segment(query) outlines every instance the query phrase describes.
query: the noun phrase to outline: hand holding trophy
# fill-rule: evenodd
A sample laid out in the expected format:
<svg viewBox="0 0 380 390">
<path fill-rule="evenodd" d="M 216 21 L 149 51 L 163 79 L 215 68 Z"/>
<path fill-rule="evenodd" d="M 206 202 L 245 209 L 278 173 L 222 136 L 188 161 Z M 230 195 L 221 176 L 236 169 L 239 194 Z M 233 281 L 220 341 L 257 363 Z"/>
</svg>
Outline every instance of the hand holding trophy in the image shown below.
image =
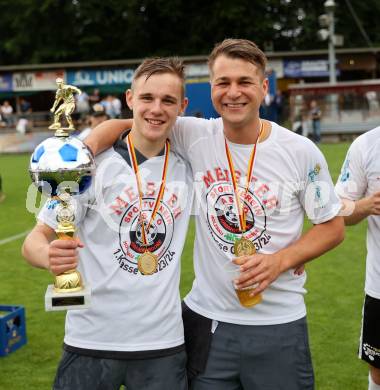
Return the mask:
<svg viewBox="0 0 380 390">
<path fill-rule="evenodd" d="M 48 129 L 56 129 L 55 136 L 47 139 L 37 146 L 31 158 L 29 170 L 32 180 L 39 190 L 58 202 L 56 209 L 56 216 L 58 224 L 56 231 L 58 239 L 69 240 L 74 238 L 76 228 L 74 223 L 75 219 L 75 211 L 72 196 L 85 192 L 90 186 L 95 169 L 94 159 L 89 149 L 77 138 L 69 136 L 71 132 L 75 130 L 71 117 L 75 107 L 74 93 L 81 93 L 78 88 L 64 84 L 62 79 L 57 79 L 58 88 L 55 101 L 51 111 L 55 112 L 54 122 Z M 54 286 L 49 284 L 45 297 L 45 310 L 60 310 L 85 308 L 89 306 L 91 291 L 89 286 L 84 286 L 79 272 L 74 269 L 65 272 L 55 277 Z M 58 119 L 64 114 L 69 127 L 63 127 Z M 56 108 L 62 99 L 60 107 Z"/>
</svg>

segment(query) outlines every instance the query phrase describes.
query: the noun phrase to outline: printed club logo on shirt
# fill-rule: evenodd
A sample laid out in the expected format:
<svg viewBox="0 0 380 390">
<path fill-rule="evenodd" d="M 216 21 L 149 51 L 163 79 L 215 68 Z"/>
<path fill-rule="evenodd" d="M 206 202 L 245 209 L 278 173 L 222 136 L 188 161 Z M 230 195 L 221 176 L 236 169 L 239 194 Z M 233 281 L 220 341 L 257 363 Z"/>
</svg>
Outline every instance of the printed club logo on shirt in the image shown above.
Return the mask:
<svg viewBox="0 0 380 390">
<path fill-rule="evenodd" d="M 119 236 L 119 247 L 114 252 L 114 257 L 119 263 L 119 267 L 125 271 L 136 275 L 139 273 L 137 265 L 139 255 L 147 249 L 151 252 L 158 256 L 158 266 L 157 271 L 160 272 L 166 268 L 174 258 L 175 252 L 169 249 L 174 233 L 173 229 L 175 220 L 180 214 L 179 209 L 173 209 L 164 201 L 162 201 L 154 220 L 148 229 L 147 222 L 144 223 L 147 241 L 147 248 L 143 244 L 139 206 L 137 199 L 126 207 L 120 215 Z M 145 221 L 149 221 L 154 205 L 155 199 L 147 197 L 143 198 L 142 207 Z"/>
<path fill-rule="evenodd" d="M 207 208 L 207 220 L 209 230 L 215 242 L 222 251 L 233 254 L 233 246 L 235 241 L 241 236 L 239 222 L 232 184 L 224 181 L 211 184 L 207 190 L 206 198 Z M 269 187 L 264 185 L 260 191 L 253 191 L 249 189 L 244 199 L 244 209 L 246 216 L 246 230 L 245 237 L 254 242 L 257 251 L 268 244 L 271 237 L 266 231 L 267 226 L 266 205 L 267 201 L 265 200 L 269 191 Z M 240 185 L 239 190 L 241 194 L 245 191 Z"/>
</svg>

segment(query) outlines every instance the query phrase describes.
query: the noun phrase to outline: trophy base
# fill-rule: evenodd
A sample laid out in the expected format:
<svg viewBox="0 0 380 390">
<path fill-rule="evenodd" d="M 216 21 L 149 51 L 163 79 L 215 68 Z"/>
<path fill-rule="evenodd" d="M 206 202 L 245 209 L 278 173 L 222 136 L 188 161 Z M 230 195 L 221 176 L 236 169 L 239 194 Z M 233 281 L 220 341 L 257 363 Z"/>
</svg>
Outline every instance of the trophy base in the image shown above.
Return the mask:
<svg viewBox="0 0 380 390">
<path fill-rule="evenodd" d="M 58 292 L 54 291 L 54 285 L 48 285 L 45 296 L 45 310 L 48 311 L 76 310 L 85 309 L 90 307 L 91 299 L 91 290 L 87 285 L 79 291 L 66 293 Z"/>
</svg>

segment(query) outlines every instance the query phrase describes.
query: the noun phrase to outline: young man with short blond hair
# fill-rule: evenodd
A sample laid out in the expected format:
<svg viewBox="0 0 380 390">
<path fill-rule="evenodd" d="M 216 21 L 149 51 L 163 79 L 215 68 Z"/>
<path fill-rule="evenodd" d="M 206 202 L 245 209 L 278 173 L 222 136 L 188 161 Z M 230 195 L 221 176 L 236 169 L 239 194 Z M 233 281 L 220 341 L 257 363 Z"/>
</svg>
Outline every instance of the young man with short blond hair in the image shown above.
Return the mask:
<svg viewBox="0 0 380 390">
<path fill-rule="evenodd" d="M 187 103 L 183 94 L 184 75 L 182 62 L 175 58 L 155 58 L 144 61 L 137 70 L 131 90 L 127 90 L 127 103 L 133 112 L 134 122 L 132 128 L 110 148 L 96 158 L 97 171 L 89 191 L 77 199 L 76 223 L 79 227 L 78 240 L 56 240 L 54 230 L 57 225 L 54 212 L 54 201 L 48 203 L 38 217 L 39 222 L 24 242 L 23 255 L 33 265 L 56 274 L 78 267 L 85 280 L 92 288 L 91 308 L 67 312 L 63 354 L 54 383 L 54 390 L 119 390 L 123 384 L 129 390 L 187 390 L 186 357 L 179 291 L 180 261 L 189 219 L 188 167 L 177 155 L 171 152 L 168 137 L 178 115 L 182 113 Z"/>
</svg>

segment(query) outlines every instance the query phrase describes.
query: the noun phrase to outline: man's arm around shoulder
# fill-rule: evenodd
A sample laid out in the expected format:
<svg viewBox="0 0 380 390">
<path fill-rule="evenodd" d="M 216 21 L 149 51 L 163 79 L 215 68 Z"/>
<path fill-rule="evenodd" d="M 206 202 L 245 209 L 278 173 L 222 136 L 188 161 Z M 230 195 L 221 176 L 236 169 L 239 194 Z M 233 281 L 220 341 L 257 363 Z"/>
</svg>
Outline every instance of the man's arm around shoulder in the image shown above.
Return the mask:
<svg viewBox="0 0 380 390">
<path fill-rule="evenodd" d="M 133 123 L 133 119 L 112 119 L 103 122 L 94 128 L 84 142 L 90 149 L 94 155 L 97 155 L 103 151 L 111 147 L 125 130 L 131 128 Z"/>
</svg>

